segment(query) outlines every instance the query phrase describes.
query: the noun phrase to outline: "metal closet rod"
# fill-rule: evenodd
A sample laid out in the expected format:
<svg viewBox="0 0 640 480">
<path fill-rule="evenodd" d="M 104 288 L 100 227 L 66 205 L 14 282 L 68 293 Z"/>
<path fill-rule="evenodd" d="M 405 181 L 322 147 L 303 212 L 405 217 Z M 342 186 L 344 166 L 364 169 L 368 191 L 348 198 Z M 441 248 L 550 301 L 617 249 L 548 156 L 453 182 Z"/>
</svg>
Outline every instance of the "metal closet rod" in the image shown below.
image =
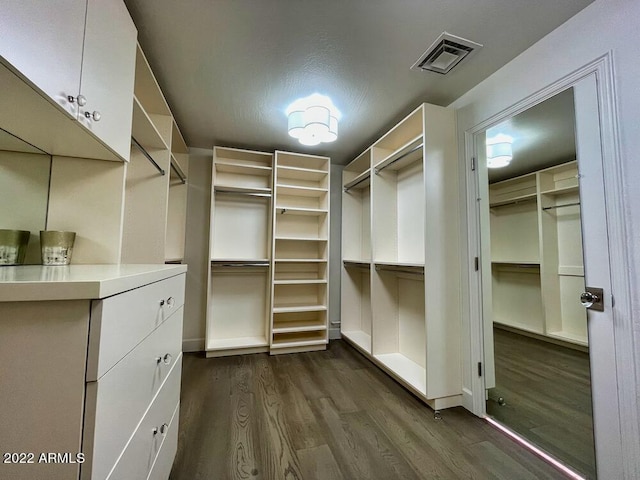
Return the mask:
<svg viewBox="0 0 640 480">
<path fill-rule="evenodd" d="M 164 176 L 166 174 L 165 170 L 160 167 L 159 165 L 142 146 L 134 137 L 131 137 L 132 141 L 134 144 L 141 152 L 154 166 L 159 172 L 160 174 Z"/>
<path fill-rule="evenodd" d="M 576 202 L 572 203 L 564 204 L 554 206 L 546 207 L 543 208 L 543 210 L 548 210 L 566 207 L 575 206 L 579 206 L 580 204 L 580 202 Z"/>
<path fill-rule="evenodd" d="M 375 169 L 375 173 L 378 174 L 383 170 L 391 165 L 404 158 L 423 147 L 423 143 L 421 143 L 412 149 L 401 155 L 392 161 L 381 167 Z"/>
<path fill-rule="evenodd" d="M 246 192 L 238 191 L 233 191 L 216 188 L 214 190 L 215 193 L 221 193 L 231 195 L 238 195 L 245 196 L 260 197 L 267 198 L 271 197 L 271 194 L 265 193 Z"/>
<path fill-rule="evenodd" d="M 263 262 L 241 263 L 222 263 L 212 262 L 212 266 L 215 267 L 262 267 L 269 266 L 269 262 Z"/>
<path fill-rule="evenodd" d="M 370 178 L 370 172 L 369 175 L 366 176 L 360 179 L 360 180 L 349 186 L 344 188 L 344 192 L 348 192 L 351 189 Z"/>
<path fill-rule="evenodd" d="M 179 167 L 177 167 L 174 163 L 173 158 L 170 163 L 170 166 L 174 171 L 179 178 L 182 183 L 182 184 L 186 184 L 186 177 Z"/>
</svg>

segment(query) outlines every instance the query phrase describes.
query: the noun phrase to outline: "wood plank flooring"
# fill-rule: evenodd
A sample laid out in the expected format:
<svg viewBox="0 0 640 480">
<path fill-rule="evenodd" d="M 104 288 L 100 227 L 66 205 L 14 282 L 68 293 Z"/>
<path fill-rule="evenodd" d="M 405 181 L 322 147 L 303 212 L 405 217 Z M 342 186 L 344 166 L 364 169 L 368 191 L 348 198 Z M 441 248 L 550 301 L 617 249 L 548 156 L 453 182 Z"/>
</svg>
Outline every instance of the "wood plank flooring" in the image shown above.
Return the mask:
<svg viewBox="0 0 640 480">
<path fill-rule="evenodd" d="M 595 467 L 589 358 L 587 353 L 578 351 L 500 329 L 494 327 L 494 336 L 496 375 L 496 388 L 490 390 L 487 405 L 488 414 L 589 478 L 595 478 Z M 505 398 L 504 407 L 498 404 L 498 397 Z"/>
<path fill-rule="evenodd" d="M 332 341 L 327 351 L 275 356 L 263 354 L 207 359 L 200 354 L 184 354 L 178 451 L 171 475 L 171 480 L 291 480 L 490 479 L 513 480 L 556 479 L 566 478 L 553 468 L 462 408 L 443 410 L 441 420 L 435 420 L 432 411 L 343 341 Z"/>
</svg>

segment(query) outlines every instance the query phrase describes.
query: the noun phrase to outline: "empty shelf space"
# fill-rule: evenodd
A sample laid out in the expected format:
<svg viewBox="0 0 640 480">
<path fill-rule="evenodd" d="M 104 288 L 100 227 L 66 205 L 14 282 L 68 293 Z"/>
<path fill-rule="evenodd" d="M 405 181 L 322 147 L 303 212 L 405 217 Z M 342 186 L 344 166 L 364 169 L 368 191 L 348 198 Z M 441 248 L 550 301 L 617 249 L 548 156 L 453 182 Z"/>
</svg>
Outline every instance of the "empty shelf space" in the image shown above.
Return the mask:
<svg viewBox="0 0 640 480">
<path fill-rule="evenodd" d="M 211 259 L 211 266 L 214 267 L 268 267 L 270 263 L 268 259 Z"/>
<path fill-rule="evenodd" d="M 326 188 L 310 187 L 293 185 L 284 183 L 278 183 L 276 186 L 276 190 L 277 194 L 280 194 L 296 196 L 317 197 L 328 193 L 328 189 Z"/>
<path fill-rule="evenodd" d="M 371 352 L 371 335 L 365 332 L 361 331 L 356 331 L 353 330 L 349 331 L 342 331 L 341 334 L 344 337 L 349 341 L 355 344 L 360 348 L 366 352 L 370 354 Z"/>
<path fill-rule="evenodd" d="M 290 241 L 295 241 L 316 242 L 327 242 L 328 240 L 329 239 L 323 238 L 313 238 L 297 237 L 293 237 L 277 236 L 276 235 L 275 240 Z"/>
<path fill-rule="evenodd" d="M 134 95 L 133 108 L 132 135 L 138 143 L 147 149 L 169 149 L 166 142 L 152 119 Z M 167 120 L 170 121 L 171 117 L 167 116 Z"/>
<path fill-rule="evenodd" d="M 370 269 L 371 265 L 369 260 L 343 260 L 343 264 L 345 268 L 359 268 Z"/>
<path fill-rule="evenodd" d="M 328 214 L 328 210 L 324 209 L 311 208 L 289 207 L 279 206 L 275 208 L 277 213 L 283 215 L 289 215 L 312 216 L 320 216 Z"/>
<path fill-rule="evenodd" d="M 570 186 L 559 188 L 557 188 L 550 190 L 541 191 L 540 193 L 545 195 L 554 196 L 567 194 L 574 193 L 578 193 L 579 191 L 579 187 L 580 186 L 576 185 L 574 186 Z"/>
<path fill-rule="evenodd" d="M 490 207 L 493 208 L 517 204 L 519 203 L 534 202 L 537 200 L 537 193 L 531 193 L 529 194 L 525 194 L 518 196 L 511 197 L 506 199 L 493 201 L 490 202 Z"/>
<path fill-rule="evenodd" d="M 276 326 L 275 323 L 272 331 L 275 334 L 283 333 L 306 332 L 322 331 L 326 330 L 326 325 L 299 325 L 298 322 L 291 322 L 289 323 L 281 323 Z"/>
<path fill-rule="evenodd" d="M 367 170 L 363 172 L 358 175 L 352 180 L 344 184 L 343 188 L 344 188 L 345 193 L 351 189 L 361 189 L 370 186 L 371 169 L 367 169 Z"/>
<path fill-rule="evenodd" d="M 426 393 L 426 373 L 425 368 L 399 353 L 384 354 L 374 355 L 374 358 L 404 381 L 423 394 Z"/>
<path fill-rule="evenodd" d="M 398 170 L 414 162 L 422 160 L 423 156 L 422 148 L 423 146 L 423 135 L 420 134 L 393 152 L 374 166 L 376 173 L 389 167 L 392 170 Z"/>
<path fill-rule="evenodd" d="M 401 262 L 375 262 L 375 269 L 379 271 L 400 272 L 404 273 L 408 273 L 420 275 L 424 275 L 425 268 L 424 264 Z"/>
<path fill-rule="evenodd" d="M 540 261 L 529 261 L 507 260 L 492 260 L 492 265 L 520 266 L 523 268 L 534 267 L 540 268 Z"/>
<path fill-rule="evenodd" d="M 278 178 L 286 178 L 291 179 L 306 180 L 317 181 L 325 179 L 329 173 L 327 171 L 307 168 L 283 166 L 279 165 L 277 171 Z"/>
<path fill-rule="evenodd" d="M 272 166 L 255 165 L 247 163 L 235 162 L 223 160 L 217 160 L 215 163 L 216 172 L 232 173 L 246 175 L 270 176 L 272 172 Z"/>
<path fill-rule="evenodd" d="M 327 263 L 327 259 L 302 258 L 276 258 L 273 262 L 280 263 L 311 263 L 315 262 L 320 263 Z"/>
<path fill-rule="evenodd" d="M 327 307 L 324 305 L 311 305 L 304 303 L 292 304 L 278 304 L 274 304 L 273 312 L 274 314 L 281 313 L 309 312 L 327 311 Z"/>
<path fill-rule="evenodd" d="M 285 280 L 274 280 L 274 285 L 298 285 L 319 284 L 326 284 L 328 280 L 324 279 L 289 279 Z"/>
<path fill-rule="evenodd" d="M 271 348 L 281 348 L 298 347 L 322 344 L 326 344 L 328 342 L 326 336 L 326 330 L 324 331 L 298 332 L 286 333 L 274 333 Z"/>
<path fill-rule="evenodd" d="M 224 338 L 220 339 L 213 338 L 208 340 L 207 347 L 208 351 L 220 350 L 239 349 L 261 347 L 269 346 L 269 342 L 267 338 L 263 336 L 252 336 L 250 337 Z"/>
</svg>

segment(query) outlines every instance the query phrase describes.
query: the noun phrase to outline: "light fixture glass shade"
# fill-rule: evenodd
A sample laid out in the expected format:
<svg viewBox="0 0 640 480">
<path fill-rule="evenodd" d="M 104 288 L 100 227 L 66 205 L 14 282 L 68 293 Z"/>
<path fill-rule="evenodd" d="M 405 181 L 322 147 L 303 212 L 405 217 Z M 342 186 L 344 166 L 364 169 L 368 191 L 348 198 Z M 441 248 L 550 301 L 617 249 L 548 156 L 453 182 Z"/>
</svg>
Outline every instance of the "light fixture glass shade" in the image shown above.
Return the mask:
<svg viewBox="0 0 640 480">
<path fill-rule="evenodd" d="M 502 134 L 500 134 L 495 137 L 486 140 L 487 168 L 501 168 L 510 164 L 513 156 L 512 148 L 513 138 Z"/>
<path fill-rule="evenodd" d="M 311 146 L 317 145 L 323 142 L 332 142 L 337 139 L 338 131 L 338 121 L 341 115 L 337 109 L 333 104 L 330 98 L 316 93 L 308 97 L 296 100 L 287 108 L 286 113 L 288 116 L 288 131 L 290 136 L 299 140 L 302 145 Z"/>
</svg>

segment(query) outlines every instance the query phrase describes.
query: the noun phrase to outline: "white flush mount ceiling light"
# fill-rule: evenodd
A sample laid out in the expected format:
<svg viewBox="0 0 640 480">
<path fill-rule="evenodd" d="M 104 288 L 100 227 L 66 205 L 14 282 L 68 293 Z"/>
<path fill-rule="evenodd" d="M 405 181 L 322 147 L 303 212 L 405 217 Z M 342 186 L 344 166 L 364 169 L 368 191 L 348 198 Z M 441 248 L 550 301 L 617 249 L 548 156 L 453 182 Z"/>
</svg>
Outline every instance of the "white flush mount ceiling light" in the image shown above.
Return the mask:
<svg viewBox="0 0 640 480">
<path fill-rule="evenodd" d="M 494 137 L 486 139 L 487 168 L 499 168 L 506 167 L 511 162 L 513 154 L 512 151 L 513 138 L 504 134 L 499 134 Z"/>
<path fill-rule="evenodd" d="M 338 133 L 338 124 L 341 114 L 329 97 L 315 93 L 307 97 L 296 100 L 287 108 L 285 113 L 288 117 L 288 132 L 290 136 L 299 140 L 302 145 L 311 146 L 336 141 Z"/>
</svg>

